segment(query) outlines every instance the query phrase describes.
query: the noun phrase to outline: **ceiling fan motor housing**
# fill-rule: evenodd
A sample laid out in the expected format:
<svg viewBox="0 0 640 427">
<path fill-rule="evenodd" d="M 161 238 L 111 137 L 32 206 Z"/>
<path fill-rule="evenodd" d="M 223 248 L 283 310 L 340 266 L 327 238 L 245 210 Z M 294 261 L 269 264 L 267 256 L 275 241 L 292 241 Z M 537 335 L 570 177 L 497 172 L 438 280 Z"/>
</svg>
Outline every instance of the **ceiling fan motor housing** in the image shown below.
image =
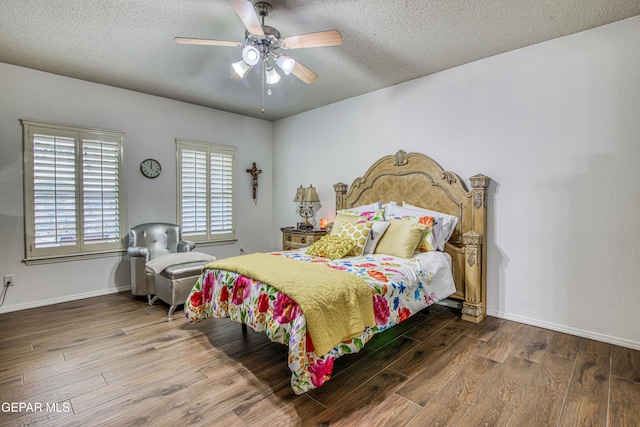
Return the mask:
<svg viewBox="0 0 640 427">
<path fill-rule="evenodd" d="M 276 28 L 264 25 L 262 27 L 265 34 L 265 37 L 252 34 L 247 29 L 245 32 L 245 44 L 253 46 L 259 50 L 263 56 L 268 55 L 270 51 L 272 51 L 281 47 L 281 34 Z"/>
</svg>

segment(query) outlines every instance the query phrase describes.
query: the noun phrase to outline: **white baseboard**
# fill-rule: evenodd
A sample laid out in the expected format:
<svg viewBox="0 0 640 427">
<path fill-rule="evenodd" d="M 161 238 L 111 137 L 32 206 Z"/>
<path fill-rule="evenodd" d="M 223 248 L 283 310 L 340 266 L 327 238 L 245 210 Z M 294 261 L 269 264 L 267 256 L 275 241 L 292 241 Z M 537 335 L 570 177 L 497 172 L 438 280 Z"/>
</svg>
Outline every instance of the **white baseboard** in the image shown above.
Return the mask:
<svg viewBox="0 0 640 427">
<path fill-rule="evenodd" d="M 125 286 L 89 292 L 61 297 L 53 298 L 45 300 L 33 301 L 28 303 L 4 307 L 0 307 L 0 314 L 51 305 L 61 303 L 112 294 L 130 290 L 130 285 Z"/>
<path fill-rule="evenodd" d="M 637 350 L 640 350 L 640 342 L 633 341 L 611 336 L 557 324 L 542 321 L 512 314 L 490 310 L 486 310 L 488 315 L 500 318 L 551 330 L 603 342 Z"/>
</svg>

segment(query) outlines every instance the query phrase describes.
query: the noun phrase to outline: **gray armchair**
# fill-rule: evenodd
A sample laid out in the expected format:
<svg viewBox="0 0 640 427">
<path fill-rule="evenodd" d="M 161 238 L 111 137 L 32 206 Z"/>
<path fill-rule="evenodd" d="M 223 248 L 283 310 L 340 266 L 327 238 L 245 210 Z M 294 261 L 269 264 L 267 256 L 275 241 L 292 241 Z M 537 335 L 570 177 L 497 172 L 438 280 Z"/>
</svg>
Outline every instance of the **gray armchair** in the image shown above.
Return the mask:
<svg viewBox="0 0 640 427">
<path fill-rule="evenodd" d="M 131 291 L 133 295 L 146 295 L 151 302 L 151 296 L 155 294 L 155 274 L 148 274 L 145 267 L 147 262 L 159 256 L 170 253 L 185 252 L 189 252 L 195 248 L 195 243 L 181 240 L 181 231 L 179 225 L 167 223 L 148 223 L 138 225 L 130 229 L 129 234 L 129 247 L 127 252 L 130 257 L 131 263 Z"/>
</svg>

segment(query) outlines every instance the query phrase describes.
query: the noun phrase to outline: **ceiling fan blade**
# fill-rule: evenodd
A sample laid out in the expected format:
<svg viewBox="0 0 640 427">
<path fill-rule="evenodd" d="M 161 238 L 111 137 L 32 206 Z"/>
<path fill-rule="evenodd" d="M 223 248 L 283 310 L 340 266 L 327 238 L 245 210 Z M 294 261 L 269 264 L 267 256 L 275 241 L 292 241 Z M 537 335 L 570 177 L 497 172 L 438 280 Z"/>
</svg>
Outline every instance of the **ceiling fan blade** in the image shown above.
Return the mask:
<svg viewBox="0 0 640 427">
<path fill-rule="evenodd" d="M 294 75 L 305 83 L 309 84 L 313 83 L 318 80 L 318 75 L 297 61 L 296 62 L 295 66 L 292 72 Z"/>
<path fill-rule="evenodd" d="M 255 35 L 265 36 L 262 26 L 253 5 L 250 1 L 246 0 L 230 0 L 231 3 L 237 14 L 249 32 Z"/>
<path fill-rule="evenodd" d="M 214 40 L 209 39 L 193 38 L 175 37 L 174 41 L 179 44 L 207 45 L 218 46 L 238 47 L 241 46 L 241 43 L 232 41 Z"/>
<path fill-rule="evenodd" d="M 283 39 L 284 48 L 290 49 L 329 46 L 341 45 L 343 42 L 343 36 L 336 30 L 325 31 L 319 32 L 287 37 Z"/>
</svg>

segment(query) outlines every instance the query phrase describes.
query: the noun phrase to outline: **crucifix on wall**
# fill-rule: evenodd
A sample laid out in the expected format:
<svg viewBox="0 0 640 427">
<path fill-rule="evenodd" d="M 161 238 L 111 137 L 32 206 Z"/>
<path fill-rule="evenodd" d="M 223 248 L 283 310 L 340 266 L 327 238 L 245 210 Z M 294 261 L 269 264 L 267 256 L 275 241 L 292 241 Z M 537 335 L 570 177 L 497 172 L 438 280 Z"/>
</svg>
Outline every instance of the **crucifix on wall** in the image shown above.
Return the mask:
<svg viewBox="0 0 640 427">
<path fill-rule="evenodd" d="M 247 169 L 246 171 L 251 174 L 251 178 L 252 192 L 254 202 L 257 206 L 257 198 L 258 178 L 260 173 L 262 173 L 262 170 L 257 168 L 256 164 L 254 161 L 251 169 Z"/>
</svg>

